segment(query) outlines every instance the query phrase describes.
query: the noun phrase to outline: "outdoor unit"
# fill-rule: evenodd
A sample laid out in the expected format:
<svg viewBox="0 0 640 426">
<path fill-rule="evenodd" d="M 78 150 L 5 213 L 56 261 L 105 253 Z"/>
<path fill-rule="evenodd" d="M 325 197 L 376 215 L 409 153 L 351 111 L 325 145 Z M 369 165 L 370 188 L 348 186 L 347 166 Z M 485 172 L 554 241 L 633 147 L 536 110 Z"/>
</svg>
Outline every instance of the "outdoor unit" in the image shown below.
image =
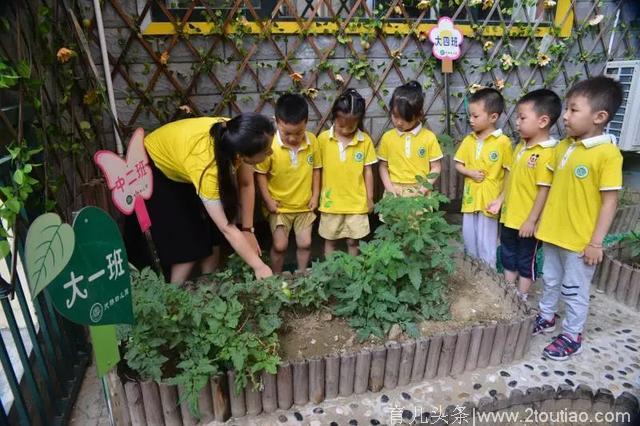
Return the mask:
<svg viewBox="0 0 640 426">
<path fill-rule="evenodd" d="M 624 151 L 635 151 L 640 152 L 640 60 L 633 61 L 616 61 L 608 62 L 605 71 L 606 75 L 617 80 L 622 84 L 624 92 L 623 103 L 613 118 L 608 124 L 605 131 L 616 136 L 619 148 Z"/>
</svg>

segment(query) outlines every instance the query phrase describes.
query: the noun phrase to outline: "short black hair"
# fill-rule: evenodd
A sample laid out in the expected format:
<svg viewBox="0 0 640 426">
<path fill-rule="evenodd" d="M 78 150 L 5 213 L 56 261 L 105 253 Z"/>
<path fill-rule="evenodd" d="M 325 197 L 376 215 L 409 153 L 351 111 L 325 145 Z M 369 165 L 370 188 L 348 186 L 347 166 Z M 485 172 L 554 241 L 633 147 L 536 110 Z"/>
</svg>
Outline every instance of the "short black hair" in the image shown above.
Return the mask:
<svg viewBox="0 0 640 426">
<path fill-rule="evenodd" d="M 411 81 L 396 88 L 392 95 L 389 106 L 391 111 L 397 113 L 403 120 L 412 121 L 423 114 L 424 95 L 420 84 L 416 81 Z"/>
<path fill-rule="evenodd" d="M 560 98 L 554 91 L 547 89 L 538 89 L 525 94 L 517 103 L 517 105 L 528 103 L 533 103 L 533 109 L 539 117 L 540 116 L 545 115 L 549 117 L 550 121 L 549 127 L 555 124 L 559 118 L 562 112 L 562 103 Z"/>
<path fill-rule="evenodd" d="M 496 113 L 499 115 L 504 111 L 504 100 L 500 92 L 493 88 L 483 88 L 478 90 L 470 96 L 469 103 L 483 102 L 485 111 L 491 114 Z"/>
<path fill-rule="evenodd" d="M 292 124 L 297 124 L 308 120 L 308 105 L 306 100 L 301 94 L 284 94 L 278 98 L 276 103 L 275 114 L 276 119 L 285 123 Z"/>
<path fill-rule="evenodd" d="M 577 83 L 567 92 L 566 98 L 568 99 L 574 96 L 584 96 L 588 101 L 593 112 L 605 110 L 608 114 L 607 122 L 611 120 L 621 105 L 623 98 L 623 89 L 620 83 L 613 79 L 602 75 L 598 76 L 592 77 Z"/>
</svg>

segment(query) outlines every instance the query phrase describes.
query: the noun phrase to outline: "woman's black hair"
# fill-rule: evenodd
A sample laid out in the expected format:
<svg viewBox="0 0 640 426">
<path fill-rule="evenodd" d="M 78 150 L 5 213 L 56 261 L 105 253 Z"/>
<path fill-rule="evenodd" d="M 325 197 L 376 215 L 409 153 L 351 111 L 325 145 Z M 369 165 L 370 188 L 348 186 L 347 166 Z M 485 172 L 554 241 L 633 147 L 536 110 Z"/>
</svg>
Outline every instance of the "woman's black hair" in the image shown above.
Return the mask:
<svg viewBox="0 0 640 426">
<path fill-rule="evenodd" d="M 209 132 L 213 140 L 214 154 L 214 160 L 217 166 L 218 174 L 218 181 L 220 196 L 227 219 L 231 222 L 235 221 L 238 204 L 238 198 L 235 177 L 233 172 L 234 162 L 238 155 L 251 156 L 264 151 L 271 144 L 275 131 L 272 121 L 262 114 L 252 113 L 243 113 L 226 122 L 214 123 Z M 203 171 L 200 182 L 202 182 Z"/>
<path fill-rule="evenodd" d="M 389 106 L 390 110 L 405 121 L 412 121 L 423 115 L 424 94 L 421 85 L 416 81 L 411 81 L 396 88 L 392 95 Z"/>
<path fill-rule="evenodd" d="M 358 129 L 364 131 L 363 121 L 366 107 L 364 98 L 354 88 L 349 88 L 340 94 L 333 104 L 331 111 L 331 120 L 334 121 L 338 113 L 341 113 L 345 115 L 352 115 L 358 117 Z"/>
</svg>

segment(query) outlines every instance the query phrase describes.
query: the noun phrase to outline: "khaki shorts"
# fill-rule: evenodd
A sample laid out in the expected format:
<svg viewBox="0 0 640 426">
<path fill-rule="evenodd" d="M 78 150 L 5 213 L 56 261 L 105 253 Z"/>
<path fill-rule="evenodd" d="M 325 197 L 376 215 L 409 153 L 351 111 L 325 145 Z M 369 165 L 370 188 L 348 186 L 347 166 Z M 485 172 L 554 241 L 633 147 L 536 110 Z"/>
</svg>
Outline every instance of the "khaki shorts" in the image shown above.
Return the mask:
<svg viewBox="0 0 640 426">
<path fill-rule="evenodd" d="M 394 186 L 399 188 L 401 189 L 400 196 L 403 197 L 411 197 L 420 196 L 421 194 L 419 191 L 421 187 L 420 183 L 412 184 L 393 183 Z"/>
<path fill-rule="evenodd" d="M 366 236 L 370 233 L 369 219 L 367 214 L 332 214 L 322 212 L 319 227 L 319 235 L 323 238 L 329 240 L 336 240 L 345 238 L 356 239 L 360 239 Z"/>
<path fill-rule="evenodd" d="M 292 213 L 283 213 L 269 214 L 268 218 L 270 226 L 271 232 L 274 233 L 277 227 L 282 226 L 286 234 L 288 235 L 293 227 L 296 234 L 311 226 L 317 217 L 313 212 L 309 211 L 310 212 Z"/>
</svg>

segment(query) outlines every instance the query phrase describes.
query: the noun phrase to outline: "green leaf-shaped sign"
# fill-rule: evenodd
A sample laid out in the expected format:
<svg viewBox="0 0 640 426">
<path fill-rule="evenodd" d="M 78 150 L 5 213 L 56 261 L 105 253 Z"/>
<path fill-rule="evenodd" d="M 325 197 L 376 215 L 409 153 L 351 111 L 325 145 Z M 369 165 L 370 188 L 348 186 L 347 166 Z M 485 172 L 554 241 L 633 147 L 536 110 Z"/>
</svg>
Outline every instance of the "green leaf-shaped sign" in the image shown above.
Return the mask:
<svg viewBox="0 0 640 426">
<path fill-rule="evenodd" d="M 68 264 L 46 289 L 56 309 L 66 318 L 76 323 L 93 326 L 98 325 L 133 323 L 133 319 L 130 274 L 127 255 L 118 227 L 107 213 L 97 207 L 85 207 L 78 214 L 73 225 L 76 243 L 72 258 Z"/>
<path fill-rule="evenodd" d="M 69 262 L 73 254 L 75 243 L 74 232 L 70 225 L 61 222 L 60 217 L 52 212 L 40 216 L 32 223 L 27 235 L 25 253 L 27 275 L 32 298 L 36 297 L 40 292 L 56 278 Z"/>
</svg>

